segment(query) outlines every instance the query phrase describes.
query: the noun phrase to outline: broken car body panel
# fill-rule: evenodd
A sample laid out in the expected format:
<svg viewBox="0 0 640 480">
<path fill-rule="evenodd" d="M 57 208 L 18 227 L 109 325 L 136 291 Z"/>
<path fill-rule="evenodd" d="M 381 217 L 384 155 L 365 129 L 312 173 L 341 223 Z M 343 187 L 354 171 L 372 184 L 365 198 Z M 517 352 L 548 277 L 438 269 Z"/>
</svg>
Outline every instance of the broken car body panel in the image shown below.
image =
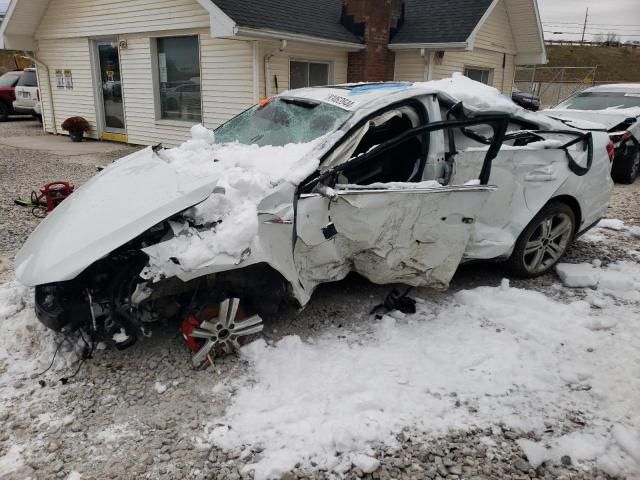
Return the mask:
<svg viewBox="0 0 640 480">
<path fill-rule="evenodd" d="M 102 170 L 62 203 L 38 225 L 16 257 L 16 276 L 21 283 L 30 286 L 72 279 L 96 261 L 170 216 L 203 201 L 210 195 L 213 188 L 211 180 L 182 174 L 159 159 L 150 147 L 118 160 Z"/>
<path fill-rule="evenodd" d="M 298 204 L 297 240 L 295 250 L 295 259 L 302 280 L 309 291 L 320 283 L 344 278 L 350 271 L 355 271 L 375 283 L 403 283 L 416 286 L 432 285 L 443 288 L 447 287 L 461 260 L 472 232 L 476 216 L 495 187 L 421 188 L 407 184 L 403 187 L 373 189 L 337 188 L 334 199 L 315 194 L 303 195 Z"/>
</svg>

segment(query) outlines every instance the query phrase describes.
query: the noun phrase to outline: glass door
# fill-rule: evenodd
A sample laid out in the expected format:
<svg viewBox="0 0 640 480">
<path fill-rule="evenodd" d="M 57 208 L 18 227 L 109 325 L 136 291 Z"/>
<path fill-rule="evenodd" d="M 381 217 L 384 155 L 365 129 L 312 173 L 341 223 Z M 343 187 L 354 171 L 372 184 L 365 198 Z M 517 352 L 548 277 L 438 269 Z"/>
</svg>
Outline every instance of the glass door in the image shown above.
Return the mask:
<svg viewBox="0 0 640 480">
<path fill-rule="evenodd" d="M 101 40 L 96 42 L 97 56 L 97 66 L 100 83 L 99 89 L 101 93 L 101 105 L 103 125 L 106 132 L 121 133 L 125 133 L 125 118 L 124 114 L 120 65 L 118 47 L 118 42 L 116 38 L 113 39 Z"/>
</svg>

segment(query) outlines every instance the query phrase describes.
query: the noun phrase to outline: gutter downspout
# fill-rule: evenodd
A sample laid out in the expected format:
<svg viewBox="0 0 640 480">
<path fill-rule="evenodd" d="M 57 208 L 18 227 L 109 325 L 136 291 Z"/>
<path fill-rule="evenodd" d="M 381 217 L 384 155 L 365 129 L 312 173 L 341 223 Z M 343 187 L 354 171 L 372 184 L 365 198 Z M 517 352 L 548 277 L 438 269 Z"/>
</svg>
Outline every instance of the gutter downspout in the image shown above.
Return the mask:
<svg viewBox="0 0 640 480">
<path fill-rule="evenodd" d="M 264 57 L 264 78 L 265 82 L 264 89 L 265 98 L 269 97 L 270 93 L 270 81 L 269 62 L 276 54 L 281 52 L 285 50 L 287 46 L 287 40 L 280 40 L 280 46 L 269 54 Z M 278 93 L 276 90 L 276 94 Z"/>
<path fill-rule="evenodd" d="M 420 54 L 424 59 L 425 65 L 425 69 L 424 80 L 429 81 L 433 80 L 433 70 L 435 54 L 435 51 L 431 50 L 427 51 L 424 47 L 420 49 Z"/>
<path fill-rule="evenodd" d="M 53 132 L 56 136 L 58 133 L 56 123 L 56 117 L 55 110 L 52 97 L 52 93 L 50 77 L 50 70 L 48 66 L 43 62 L 38 59 L 34 56 L 30 56 L 25 52 L 22 56 L 32 61 L 39 67 L 41 66 L 46 73 L 46 77 L 49 92 L 48 99 L 49 108 L 50 108 L 52 116 L 52 124 Z M 43 129 L 45 129 L 45 116 L 43 111 Z M 42 91 L 41 96 L 42 98 Z"/>
</svg>

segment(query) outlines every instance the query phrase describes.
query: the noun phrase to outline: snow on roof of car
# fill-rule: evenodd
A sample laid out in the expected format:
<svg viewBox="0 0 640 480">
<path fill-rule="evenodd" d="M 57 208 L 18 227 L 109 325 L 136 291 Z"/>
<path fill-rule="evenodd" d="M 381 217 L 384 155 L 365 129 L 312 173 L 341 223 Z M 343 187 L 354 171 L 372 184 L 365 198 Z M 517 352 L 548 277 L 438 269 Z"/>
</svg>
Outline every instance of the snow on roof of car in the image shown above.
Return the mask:
<svg viewBox="0 0 640 480">
<path fill-rule="evenodd" d="M 355 83 L 322 87 L 311 87 L 283 92 L 281 96 L 319 101 L 331 104 L 350 111 L 357 111 L 371 106 L 414 96 L 434 94 L 448 99 L 454 102 L 462 101 L 465 108 L 472 111 L 488 113 L 504 113 L 521 120 L 537 124 L 546 129 L 567 128 L 564 124 L 545 115 L 528 111 L 514 103 L 510 97 L 501 93 L 498 89 L 473 80 L 459 73 L 455 73 L 452 77 L 434 81 L 410 83 L 404 82 Z"/>
</svg>

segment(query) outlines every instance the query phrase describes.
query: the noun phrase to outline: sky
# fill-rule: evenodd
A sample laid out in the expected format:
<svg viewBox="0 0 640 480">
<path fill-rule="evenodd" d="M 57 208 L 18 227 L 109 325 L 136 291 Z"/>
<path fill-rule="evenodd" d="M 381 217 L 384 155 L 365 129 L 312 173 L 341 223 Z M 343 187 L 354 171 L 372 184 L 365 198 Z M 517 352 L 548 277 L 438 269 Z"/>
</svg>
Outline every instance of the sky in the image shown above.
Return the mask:
<svg viewBox="0 0 640 480">
<path fill-rule="evenodd" d="M 640 41 L 640 0 L 538 0 L 545 33 L 545 39 L 567 39 L 580 40 L 585 17 L 586 9 L 589 8 L 589 16 L 585 40 L 593 40 L 598 33 L 605 35 L 609 32 L 616 32 L 623 40 Z M 555 34 L 547 32 L 570 32 L 572 33 Z"/>
<path fill-rule="evenodd" d="M 609 32 L 613 31 L 625 41 L 640 41 L 640 0 L 538 0 L 545 32 L 564 32 L 561 34 L 545 33 L 545 39 L 580 39 L 585 16 L 586 8 L 589 7 L 589 16 L 586 40 L 594 40 L 597 34 L 605 35 Z M 4 11 L 10 0 L 0 0 L 0 11 Z"/>
</svg>

